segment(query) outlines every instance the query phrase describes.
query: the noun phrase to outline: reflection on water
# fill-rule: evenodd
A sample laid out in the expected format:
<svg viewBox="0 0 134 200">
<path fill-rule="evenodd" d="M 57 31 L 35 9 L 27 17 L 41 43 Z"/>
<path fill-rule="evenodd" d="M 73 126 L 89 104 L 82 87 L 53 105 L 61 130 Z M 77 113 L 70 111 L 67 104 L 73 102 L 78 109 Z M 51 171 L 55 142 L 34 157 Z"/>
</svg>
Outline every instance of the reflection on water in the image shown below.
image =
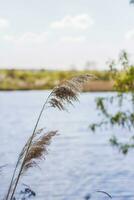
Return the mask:
<svg viewBox="0 0 134 200">
<path fill-rule="evenodd" d="M 95 112 L 95 97 L 104 95 L 102 96 L 110 95 L 110 93 L 85 93 L 80 96 L 80 103 L 75 103 L 75 108 L 70 107 L 70 113 L 66 113 L 51 109 L 46 111 L 40 124 L 40 127 L 45 127 L 50 130 L 59 130 L 59 135 L 55 137 L 52 143 L 49 147 L 49 153 L 47 156 L 45 161 L 41 162 L 40 168 L 34 168 L 28 172 L 21 182 L 29 185 L 36 191 L 38 200 L 73 200 L 92 199 L 96 200 L 105 199 L 109 199 L 105 194 L 95 192 L 99 190 L 105 191 L 112 195 L 113 199 L 124 200 L 130 200 L 134 199 L 134 193 L 133 189 L 134 185 L 134 174 L 133 165 L 134 167 L 133 151 L 130 151 L 126 157 L 120 154 L 108 144 L 108 140 L 112 131 L 102 129 L 95 134 L 91 133 L 88 128 L 89 123 L 93 122 L 99 118 Z M 43 91 L 31 91 L 29 92 L 0 92 L 0 165 L 7 165 L 0 174 L 0 194 L 2 195 L 5 191 L 18 154 L 30 134 L 42 104 L 48 93 Z M 127 133 L 123 130 L 119 133 L 122 137 L 126 137 Z"/>
</svg>

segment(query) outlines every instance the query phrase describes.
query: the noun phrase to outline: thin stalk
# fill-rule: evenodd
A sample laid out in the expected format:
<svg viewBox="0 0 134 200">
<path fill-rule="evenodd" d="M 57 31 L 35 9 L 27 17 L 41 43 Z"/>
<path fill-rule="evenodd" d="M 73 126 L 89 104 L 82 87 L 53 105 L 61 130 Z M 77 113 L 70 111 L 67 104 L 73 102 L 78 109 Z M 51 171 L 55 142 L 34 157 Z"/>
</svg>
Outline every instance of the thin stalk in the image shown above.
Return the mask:
<svg viewBox="0 0 134 200">
<path fill-rule="evenodd" d="M 8 198 L 13 184 L 15 175 L 16 175 L 17 168 L 19 163 L 19 159 L 18 159 L 14 170 L 13 173 L 10 183 L 7 194 L 5 200 L 9 199 Z"/>
<path fill-rule="evenodd" d="M 77 100 L 77 95 L 78 91 L 73 89 L 75 85 L 81 86 L 85 81 L 89 80 L 90 76 L 91 75 L 82 75 L 77 78 L 72 79 L 72 81 L 74 84 L 71 91 L 71 89 L 69 83 L 69 82 L 62 85 L 64 86 L 54 88 L 47 98 L 40 112 L 35 125 L 32 133 L 30 138 L 27 143 L 26 148 L 21 159 L 19 158 L 21 161 L 21 163 L 19 167 L 19 162 L 17 161 L 18 163 L 15 168 L 11 179 L 10 185 L 8 190 L 7 195 L 5 200 L 12 200 L 14 196 L 19 181 L 26 163 L 27 157 L 31 146 L 36 133 L 36 130 L 43 112 L 47 103 L 51 95 L 54 94 L 54 98 L 52 99 L 51 100 L 50 104 L 52 107 L 56 107 L 60 109 L 61 110 L 65 110 L 63 103 L 67 103 L 71 104 L 72 102 Z M 58 100 L 56 99 L 59 98 Z M 18 168 L 18 172 L 17 170 Z"/>
<path fill-rule="evenodd" d="M 5 199 L 6 200 L 8 200 L 9 197 L 10 196 L 10 198 L 10 200 L 12 200 L 17 187 L 19 181 L 21 176 L 22 172 L 25 162 L 26 158 L 27 158 L 28 152 L 32 143 L 32 141 L 34 137 L 37 127 L 41 118 L 42 114 L 49 99 L 53 92 L 54 91 L 52 91 L 47 98 L 44 104 L 43 105 L 43 106 L 40 112 L 34 128 L 33 131 L 33 132 L 29 141 L 28 147 L 27 147 L 25 155 L 19 171 L 17 176 L 13 190 L 11 194 L 11 196 L 10 195 L 11 189 L 12 189 L 12 185 L 14 180 L 14 176 L 15 177 L 18 164 L 18 160 L 15 168 L 15 169 L 13 173 L 13 176 L 12 176 L 10 184 L 7 195 Z"/>
</svg>

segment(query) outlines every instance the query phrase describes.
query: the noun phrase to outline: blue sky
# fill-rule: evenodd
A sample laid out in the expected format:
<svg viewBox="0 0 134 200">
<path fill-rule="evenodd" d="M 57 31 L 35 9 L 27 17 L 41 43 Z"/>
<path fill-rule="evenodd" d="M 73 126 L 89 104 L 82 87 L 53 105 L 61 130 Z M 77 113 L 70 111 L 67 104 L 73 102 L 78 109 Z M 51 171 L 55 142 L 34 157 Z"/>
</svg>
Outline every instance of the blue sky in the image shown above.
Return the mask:
<svg viewBox="0 0 134 200">
<path fill-rule="evenodd" d="M 122 49 L 126 49 L 129 53 L 133 61 L 134 59 L 134 6 L 129 6 L 129 0 L 37 0 L 25 0 L 21 1 L 15 0 L 0 0 L 0 68 L 42 68 L 44 67 L 50 69 L 67 69 L 71 67 L 81 69 L 85 67 L 87 61 L 94 62 L 97 64 L 92 67 L 101 69 L 105 67 L 106 61 L 110 58 L 116 58 L 119 53 Z"/>
</svg>

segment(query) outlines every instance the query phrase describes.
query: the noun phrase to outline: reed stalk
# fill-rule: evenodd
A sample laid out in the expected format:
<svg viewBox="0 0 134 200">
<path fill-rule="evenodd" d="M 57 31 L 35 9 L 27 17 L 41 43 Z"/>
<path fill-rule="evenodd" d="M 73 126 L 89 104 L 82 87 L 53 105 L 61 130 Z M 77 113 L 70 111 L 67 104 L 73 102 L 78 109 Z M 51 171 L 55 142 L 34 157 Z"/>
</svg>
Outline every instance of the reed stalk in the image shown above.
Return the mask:
<svg viewBox="0 0 134 200">
<path fill-rule="evenodd" d="M 65 81 L 58 86 L 54 88 L 47 98 L 44 104 L 43 105 L 36 122 L 32 133 L 29 139 L 22 150 L 20 154 L 13 172 L 5 200 L 13 200 L 18 184 L 22 175 L 28 168 L 33 167 L 36 163 L 33 159 L 37 160 L 38 159 L 42 157 L 43 153 L 46 153 L 47 149 L 46 150 L 46 146 L 50 144 L 50 141 L 52 137 L 56 135 L 57 131 L 52 131 L 45 134 L 43 136 L 37 137 L 37 133 L 36 133 L 39 122 L 42 116 L 43 112 L 47 106 L 55 108 L 57 108 L 60 110 L 66 110 L 66 104 L 70 104 L 73 105 L 73 101 L 77 101 L 79 92 L 82 90 L 82 85 L 89 80 L 95 78 L 91 75 L 80 75 L 82 76 L 75 77 L 70 80 L 66 81 Z"/>
</svg>

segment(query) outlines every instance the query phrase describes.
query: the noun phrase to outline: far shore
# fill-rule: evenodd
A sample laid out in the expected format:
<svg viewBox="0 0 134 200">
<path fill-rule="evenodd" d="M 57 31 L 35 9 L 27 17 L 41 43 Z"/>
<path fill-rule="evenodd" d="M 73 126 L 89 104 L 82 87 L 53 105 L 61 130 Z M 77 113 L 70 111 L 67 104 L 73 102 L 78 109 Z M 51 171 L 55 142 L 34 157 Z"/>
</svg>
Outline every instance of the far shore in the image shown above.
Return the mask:
<svg viewBox="0 0 134 200">
<path fill-rule="evenodd" d="M 114 84 L 114 82 L 112 81 L 105 81 L 99 80 L 101 81 L 90 81 L 89 83 L 85 84 L 83 88 L 83 92 L 106 92 L 115 91 L 113 86 Z M 53 88 L 46 88 L 30 87 L 26 86 L 28 87 L 24 87 L 10 88 L 0 88 L 0 91 L 23 91 L 38 90 L 48 90 Z"/>
<path fill-rule="evenodd" d="M 111 74 L 112 73 L 107 70 L 100 71 L 94 70 L 86 70 L 78 71 L 74 70 L 66 71 L 59 71 L 39 70 L 26 70 L 10 69 L 12 70 L 6 69 L 1 69 L 0 72 L 0 91 L 8 91 L 29 90 L 47 90 L 52 89 L 63 81 L 72 78 L 72 77 L 84 74 L 91 74 L 96 76 L 98 80 L 92 80 L 88 82 L 88 83 L 84 85 L 83 91 L 86 92 L 90 91 L 91 92 L 103 92 L 114 91 L 114 86 L 113 88 L 114 83 L 111 79 Z"/>
</svg>

